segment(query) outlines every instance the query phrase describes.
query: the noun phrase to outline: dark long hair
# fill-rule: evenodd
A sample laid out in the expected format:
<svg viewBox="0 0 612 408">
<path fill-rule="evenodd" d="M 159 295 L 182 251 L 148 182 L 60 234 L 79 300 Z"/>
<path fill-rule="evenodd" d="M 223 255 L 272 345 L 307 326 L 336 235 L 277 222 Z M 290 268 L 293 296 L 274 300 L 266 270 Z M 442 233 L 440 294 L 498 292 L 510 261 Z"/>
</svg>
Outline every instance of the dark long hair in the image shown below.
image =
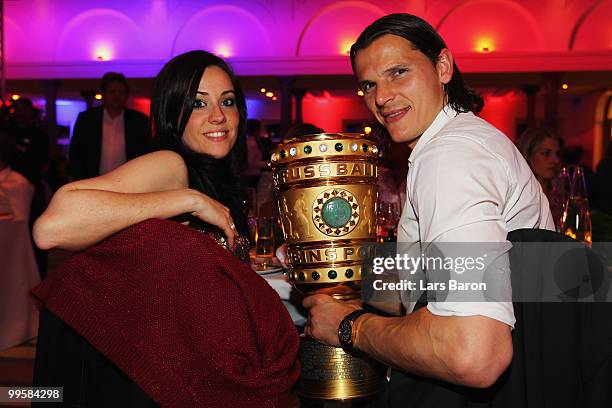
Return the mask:
<svg viewBox="0 0 612 408">
<path fill-rule="evenodd" d="M 414 15 L 403 13 L 398 13 L 385 16 L 377 20 L 366 28 L 351 47 L 350 56 L 353 72 L 355 72 L 355 58 L 358 51 L 367 47 L 380 37 L 390 34 L 399 36 L 409 41 L 414 49 L 423 53 L 435 67 L 441 51 L 447 47 L 444 41 L 431 25 L 424 20 Z M 453 61 L 453 74 L 450 81 L 444 87 L 447 98 L 447 103 L 458 112 L 479 112 L 484 106 L 483 98 L 466 84 L 460 71 Z"/>
<path fill-rule="evenodd" d="M 187 166 L 190 187 L 210 196 L 228 207 L 238 230 L 242 234 L 248 236 L 244 200 L 244 191 L 240 182 L 239 169 L 246 156 L 245 132 L 246 128 L 246 101 L 242 90 L 228 64 L 220 58 L 208 52 L 199 50 L 185 53 L 175 57 L 166 64 L 155 79 L 150 111 L 151 127 L 156 149 L 172 150 L 181 155 Z M 183 134 L 191 115 L 199 84 L 205 69 L 211 66 L 219 67 L 230 77 L 234 90 L 236 104 L 239 114 L 239 121 L 236 143 L 225 158 L 217 159 L 191 150 L 182 142 Z"/>
</svg>

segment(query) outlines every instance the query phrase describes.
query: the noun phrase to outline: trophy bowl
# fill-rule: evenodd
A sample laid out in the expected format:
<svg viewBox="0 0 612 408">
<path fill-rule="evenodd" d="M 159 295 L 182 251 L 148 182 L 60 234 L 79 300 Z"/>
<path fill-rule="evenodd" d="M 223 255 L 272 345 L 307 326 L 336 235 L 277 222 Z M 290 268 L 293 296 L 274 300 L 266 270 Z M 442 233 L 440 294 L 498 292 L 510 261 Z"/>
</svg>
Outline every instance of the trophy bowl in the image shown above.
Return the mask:
<svg viewBox="0 0 612 408">
<path fill-rule="evenodd" d="M 296 289 L 304 295 L 327 294 L 337 299 L 348 300 L 360 297 L 363 262 L 371 256 L 376 237 L 376 205 L 379 150 L 374 140 L 361 134 L 327 133 L 297 137 L 283 142 L 271 154 L 271 164 L 279 212 L 290 266 L 289 278 Z M 327 346 L 303 336 L 300 348 L 302 370 L 298 391 L 304 397 L 329 400 L 343 400 L 367 397 L 378 393 L 384 386 L 384 367 L 367 358 L 358 358 L 348 354 L 340 348 Z"/>
</svg>

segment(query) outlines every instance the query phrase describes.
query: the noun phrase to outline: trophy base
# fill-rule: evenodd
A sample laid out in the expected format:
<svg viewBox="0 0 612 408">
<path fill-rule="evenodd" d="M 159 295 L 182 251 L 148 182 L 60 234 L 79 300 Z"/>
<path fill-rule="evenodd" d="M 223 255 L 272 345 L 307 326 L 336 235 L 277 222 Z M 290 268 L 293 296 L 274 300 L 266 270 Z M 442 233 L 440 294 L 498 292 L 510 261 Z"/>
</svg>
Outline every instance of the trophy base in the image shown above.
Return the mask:
<svg viewBox="0 0 612 408">
<path fill-rule="evenodd" d="M 333 347 L 324 345 L 308 337 L 302 337 L 300 343 L 300 359 L 302 368 L 297 391 L 300 396 L 313 399 L 328 400 L 348 400 L 364 398 L 376 395 L 384 389 L 385 383 L 386 367 L 371 359 L 352 356 L 340 348 Z"/>
</svg>

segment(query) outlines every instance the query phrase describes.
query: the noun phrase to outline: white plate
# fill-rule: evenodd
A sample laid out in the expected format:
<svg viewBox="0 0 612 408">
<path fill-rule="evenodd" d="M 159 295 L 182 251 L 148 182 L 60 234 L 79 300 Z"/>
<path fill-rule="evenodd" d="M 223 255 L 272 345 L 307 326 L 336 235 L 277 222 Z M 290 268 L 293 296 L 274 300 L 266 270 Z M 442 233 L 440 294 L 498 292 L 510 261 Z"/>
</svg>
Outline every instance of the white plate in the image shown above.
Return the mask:
<svg viewBox="0 0 612 408">
<path fill-rule="evenodd" d="M 264 267 L 260 265 L 252 265 L 253 270 L 255 270 L 258 274 L 263 275 L 271 274 L 281 272 L 283 271 L 283 267 L 271 265 L 271 266 Z"/>
</svg>

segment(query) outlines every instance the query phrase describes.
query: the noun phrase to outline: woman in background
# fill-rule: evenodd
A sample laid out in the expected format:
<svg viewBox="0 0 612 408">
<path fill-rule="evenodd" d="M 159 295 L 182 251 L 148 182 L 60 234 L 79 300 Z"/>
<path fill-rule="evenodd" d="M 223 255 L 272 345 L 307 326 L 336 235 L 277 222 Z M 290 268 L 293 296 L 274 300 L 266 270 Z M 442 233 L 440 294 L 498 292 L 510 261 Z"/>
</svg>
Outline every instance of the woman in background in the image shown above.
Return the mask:
<svg viewBox="0 0 612 408">
<path fill-rule="evenodd" d="M 555 183 L 560 170 L 561 161 L 560 154 L 563 144 L 561 139 L 542 127 L 530 127 L 522 133 L 518 141 L 518 148 L 526 160 L 540 184 L 548 200 L 552 214 L 555 220 L 559 220 L 563 209 L 563 204 L 554 193 L 555 189 Z"/>
</svg>

